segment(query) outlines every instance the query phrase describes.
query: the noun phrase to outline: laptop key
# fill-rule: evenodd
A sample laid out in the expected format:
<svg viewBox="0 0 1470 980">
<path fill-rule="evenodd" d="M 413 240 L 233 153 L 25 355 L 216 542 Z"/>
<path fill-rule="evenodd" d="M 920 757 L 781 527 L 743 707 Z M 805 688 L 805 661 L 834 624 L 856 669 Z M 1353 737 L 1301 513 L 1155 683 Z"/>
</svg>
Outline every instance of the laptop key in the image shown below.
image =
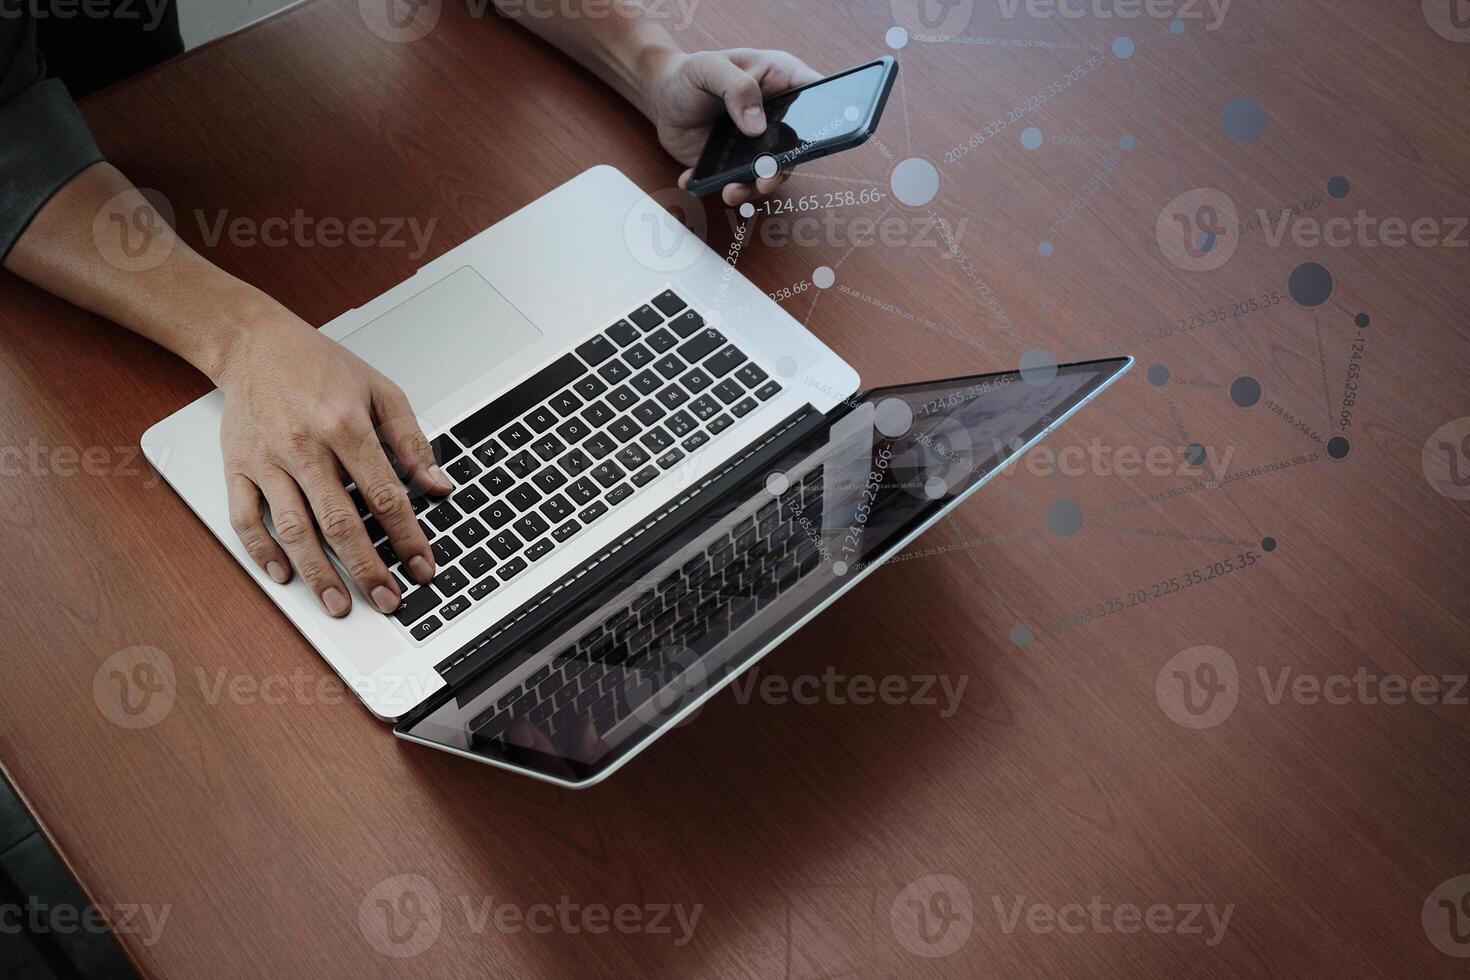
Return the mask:
<svg viewBox="0 0 1470 980">
<path fill-rule="evenodd" d="M 532 438 L 532 432 L 523 424 L 517 421 L 500 432 L 500 437 L 509 450 L 513 451 L 520 448 Z"/>
<path fill-rule="evenodd" d="M 666 410 L 654 401 L 645 401 L 637 406 L 631 414 L 635 418 L 647 426 L 656 422 L 666 414 Z"/>
<path fill-rule="evenodd" d="M 522 547 L 522 542 L 512 530 L 504 530 L 489 539 L 488 546 L 495 555 L 502 560 L 508 559 L 520 551 Z"/>
<path fill-rule="evenodd" d="M 710 436 L 706 433 L 702 431 L 697 431 L 681 442 L 682 448 L 688 452 L 693 452 L 709 441 Z"/>
<path fill-rule="evenodd" d="M 650 455 L 637 444 L 629 444 L 616 454 L 615 459 L 622 465 L 628 469 L 633 469 L 648 461 Z"/>
<path fill-rule="evenodd" d="M 475 578 L 479 579 L 493 569 L 495 563 L 491 558 L 488 552 L 482 547 L 478 547 L 468 552 L 460 562 L 460 567 Z"/>
<path fill-rule="evenodd" d="M 747 357 L 731 343 L 703 362 L 703 368 L 716 378 L 720 378 L 732 371 L 745 361 Z"/>
<path fill-rule="evenodd" d="M 607 390 L 607 385 L 594 375 L 588 374 L 573 385 L 572 389 L 584 399 L 591 399 Z"/>
<path fill-rule="evenodd" d="M 530 449 L 544 460 L 550 460 L 567 447 L 554 435 L 548 435 L 543 436 L 531 445 Z"/>
<path fill-rule="evenodd" d="M 721 414 L 707 423 L 706 427 L 712 435 L 718 434 L 733 424 L 733 420 L 729 415 Z"/>
<path fill-rule="evenodd" d="M 380 523 L 373 517 L 367 517 L 364 522 L 364 526 L 370 541 L 377 542 L 387 537 L 386 532 Z"/>
<path fill-rule="evenodd" d="M 671 380 L 679 375 L 687 366 L 684 361 L 674 354 L 667 354 L 652 365 L 663 378 Z"/>
<path fill-rule="evenodd" d="M 480 485 L 492 496 L 498 496 L 510 489 L 515 483 L 514 478 L 502 467 L 496 467 L 488 472 L 480 481 Z"/>
<path fill-rule="evenodd" d="M 431 447 L 436 461 L 442 466 L 458 457 L 464 450 L 451 434 L 443 433 L 431 440 Z"/>
<path fill-rule="evenodd" d="M 586 453 L 579 449 L 574 449 L 559 460 L 559 464 L 571 477 L 576 477 L 591 465 L 592 460 Z"/>
<path fill-rule="evenodd" d="M 588 370 L 573 354 L 568 353 L 451 428 L 453 436 L 465 445 L 477 445 L 528 410 L 544 401 L 547 397 L 581 377 Z"/>
<path fill-rule="evenodd" d="M 507 460 L 505 467 L 513 476 L 523 479 L 540 467 L 541 463 L 531 452 L 523 450 Z"/>
<path fill-rule="evenodd" d="M 354 487 L 349 493 L 359 516 L 365 518 L 370 515 L 371 510 L 368 506 L 358 490 Z"/>
<path fill-rule="evenodd" d="M 525 515 L 514 523 L 512 527 L 521 534 L 524 539 L 531 540 L 537 537 L 548 529 L 550 525 L 540 515 L 533 512 Z"/>
<path fill-rule="evenodd" d="M 664 319 L 663 315 L 649 305 L 644 305 L 630 314 L 628 318 L 642 330 L 647 332 L 661 325 Z"/>
<path fill-rule="evenodd" d="M 645 343 L 657 353 L 663 354 L 678 343 L 678 339 L 666 329 L 661 328 L 648 335 L 645 339 Z"/>
<path fill-rule="evenodd" d="M 659 466 L 664 469 L 668 469 L 678 463 L 685 455 L 683 451 L 677 448 L 672 449 L 657 460 Z"/>
<path fill-rule="evenodd" d="M 483 523 L 474 518 L 470 518 L 454 530 L 453 535 L 464 547 L 470 547 L 485 539 L 490 533 Z"/>
<path fill-rule="evenodd" d="M 732 378 L 726 378 L 714 387 L 711 393 L 718 397 L 720 401 L 727 405 L 731 404 L 740 399 L 744 394 L 742 387 Z"/>
<path fill-rule="evenodd" d="M 755 399 L 747 396 L 732 406 L 730 410 L 736 417 L 742 417 L 758 406 Z"/>
<path fill-rule="evenodd" d="M 652 351 L 642 344 L 638 344 L 624 351 L 622 356 L 624 361 L 632 368 L 638 369 L 653 360 L 655 356 Z"/>
<path fill-rule="evenodd" d="M 600 400 L 591 404 L 581 412 L 581 416 L 589 425 L 595 428 L 603 425 L 616 414 L 604 401 Z"/>
<path fill-rule="evenodd" d="M 446 621 L 451 620 L 470 608 L 471 602 L 468 596 L 458 596 L 439 610 L 439 614 L 443 616 Z"/>
<path fill-rule="evenodd" d="M 726 343 L 726 337 L 714 328 L 706 328 L 697 332 L 677 348 L 676 353 L 689 363 L 697 363 L 718 349 Z"/>
<path fill-rule="evenodd" d="M 652 451 L 660 452 L 668 448 L 674 441 L 663 427 L 659 426 L 651 429 L 646 432 L 639 438 L 639 442 Z M 694 420 L 681 412 L 674 416 L 683 415 L 687 421 L 686 431 L 694 426 Z"/>
<path fill-rule="evenodd" d="M 691 392 L 697 394 L 713 383 L 709 375 L 700 368 L 694 368 L 680 379 L 683 385 Z"/>
<path fill-rule="evenodd" d="M 591 427 L 580 418 L 574 417 L 569 419 L 556 428 L 557 434 L 570 445 L 578 442 L 592 431 Z"/>
<path fill-rule="evenodd" d="M 633 493 L 634 489 L 631 484 L 625 482 L 620 484 L 608 492 L 605 499 L 609 505 L 616 505 Z"/>
<path fill-rule="evenodd" d="M 528 483 L 523 483 L 506 495 L 506 501 L 515 507 L 518 512 L 524 512 L 538 502 L 542 496 L 536 488 Z"/>
<path fill-rule="evenodd" d="M 444 597 L 450 597 L 469 585 L 469 579 L 461 570 L 455 567 L 450 567 L 439 572 L 433 579 L 433 584 L 436 590 Z"/>
<path fill-rule="evenodd" d="M 538 434 L 543 433 L 554 425 L 559 420 L 554 412 L 547 406 L 538 406 L 525 416 L 525 423 Z"/>
<path fill-rule="evenodd" d="M 497 441 L 493 439 L 475 449 L 473 455 L 486 467 L 493 467 L 506 457 L 508 451 Z"/>
<path fill-rule="evenodd" d="M 516 511 L 506 500 L 497 500 L 483 510 L 479 516 L 493 529 L 498 530 L 514 518 Z"/>
<path fill-rule="evenodd" d="M 705 326 L 705 322 L 703 318 L 692 310 L 687 310 L 669 321 L 669 325 L 675 333 L 684 338 L 688 338 L 696 331 Z"/>
<path fill-rule="evenodd" d="M 567 476 L 554 466 L 548 465 L 539 472 L 532 478 L 532 482 L 544 493 L 551 493 L 567 482 Z"/>
<path fill-rule="evenodd" d="M 594 459 L 602 459 L 617 448 L 617 443 L 606 432 L 599 432 L 584 442 L 583 449 Z"/>
<path fill-rule="evenodd" d="M 549 520 L 554 522 L 561 521 L 573 513 L 574 508 L 564 495 L 558 493 L 541 504 L 539 510 Z"/>
<path fill-rule="evenodd" d="M 558 542 L 564 542 L 577 533 L 581 528 L 580 522 L 574 520 L 569 520 L 557 527 L 552 532 L 552 537 Z"/>
<path fill-rule="evenodd" d="M 631 480 L 635 486 L 642 487 L 655 478 L 659 472 L 656 466 L 650 465 L 631 476 Z"/>
<path fill-rule="evenodd" d="M 690 403 L 689 410 L 702 421 L 706 421 L 720 411 L 720 405 L 708 394 L 704 394 Z M 677 436 L 685 434 L 676 431 Z M 669 428 L 673 429 L 672 423 Z"/>
<path fill-rule="evenodd" d="M 446 531 L 459 522 L 463 515 L 452 502 L 447 501 L 442 503 L 427 513 L 426 518 L 431 525 L 439 531 Z"/>
<path fill-rule="evenodd" d="M 647 397 L 660 388 L 665 381 L 651 370 L 645 370 L 633 376 L 629 384 L 641 394 Z"/>
<path fill-rule="evenodd" d="M 554 545 L 552 541 L 548 538 L 542 538 L 531 545 L 527 548 L 524 554 L 529 561 L 534 562 L 545 556 L 553 549 Z"/>
<path fill-rule="evenodd" d="M 498 587 L 499 583 L 493 576 L 489 576 L 475 583 L 469 590 L 467 594 L 471 600 L 478 601 L 486 597 Z"/>
<path fill-rule="evenodd" d="M 604 336 L 599 334 L 574 348 L 576 354 L 589 364 L 594 367 L 605 361 L 616 353 L 616 346 Z"/>
<path fill-rule="evenodd" d="M 756 397 L 763 401 L 767 400 L 782 390 L 780 384 L 773 380 L 768 382 L 759 388 L 756 392 Z"/>
<path fill-rule="evenodd" d="M 423 640 L 442 626 L 442 622 L 435 616 L 431 616 L 412 628 L 411 634 L 415 640 Z"/>
<path fill-rule="evenodd" d="M 595 499 L 601 493 L 592 481 L 584 477 L 571 484 L 567 489 L 568 495 L 578 504 L 585 504 Z"/>
<path fill-rule="evenodd" d="M 609 384 L 616 384 L 632 374 L 632 369 L 618 359 L 606 363 L 598 372 Z"/>
<path fill-rule="evenodd" d="M 679 385 L 670 383 L 658 394 L 655 399 L 668 409 L 674 409 L 689 400 L 689 394 L 682 389 Z"/>
<path fill-rule="evenodd" d="M 564 419 L 582 406 L 584 402 L 572 390 L 568 389 L 559 393 L 548 402 L 549 407 Z"/>
<path fill-rule="evenodd" d="M 524 558 L 517 557 L 502 565 L 496 574 L 503 581 L 507 581 L 527 568 L 528 564 Z"/>
<path fill-rule="evenodd" d="M 608 461 L 602 463 L 591 471 L 590 475 L 605 489 L 610 486 L 625 475 L 622 469 L 612 462 Z"/>
<path fill-rule="evenodd" d="M 653 299 L 652 303 L 667 317 L 672 316 L 684 309 L 687 304 L 671 290 L 666 290 Z"/>
<path fill-rule="evenodd" d="M 412 626 L 427 613 L 432 613 L 441 601 L 440 595 L 428 586 L 420 585 L 416 590 L 405 595 L 392 616 L 406 626 Z"/>
<path fill-rule="evenodd" d="M 748 362 L 739 369 L 735 375 L 747 388 L 756 388 L 767 379 L 768 375 L 759 367 L 752 362 Z"/>
<path fill-rule="evenodd" d="M 432 543 L 431 548 L 437 567 L 442 568 L 461 554 L 463 550 L 459 544 L 451 537 L 446 536 L 438 539 Z"/>
<path fill-rule="evenodd" d="M 640 335 L 638 330 L 626 320 L 619 320 L 605 331 L 604 334 L 620 346 L 625 347 L 635 342 Z"/>
<path fill-rule="evenodd" d="M 452 495 L 451 500 L 465 513 L 475 512 L 489 502 L 490 498 L 478 484 L 472 484 Z"/>
<path fill-rule="evenodd" d="M 625 443 L 641 432 L 643 427 L 629 415 L 624 415 L 610 423 L 605 431 L 620 443 Z"/>
<path fill-rule="evenodd" d="M 630 387 L 624 385 L 614 389 L 606 397 L 607 404 L 615 411 L 625 411 L 637 403 L 638 397 Z"/>
<path fill-rule="evenodd" d="M 583 524 L 589 524 L 604 515 L 608 510 L 608 506 L 601 501 L 597 501 L 580 512 L 578 516 Z"/>
</svg>

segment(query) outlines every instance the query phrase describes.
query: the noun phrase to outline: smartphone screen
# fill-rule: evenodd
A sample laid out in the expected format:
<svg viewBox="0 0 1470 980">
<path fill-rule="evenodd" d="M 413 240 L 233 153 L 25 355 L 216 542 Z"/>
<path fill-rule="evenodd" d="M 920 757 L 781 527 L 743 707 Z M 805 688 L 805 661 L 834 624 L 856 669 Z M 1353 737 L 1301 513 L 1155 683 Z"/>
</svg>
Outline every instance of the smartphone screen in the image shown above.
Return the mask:
<svg viewBox="0 0 1470 980">
<path fill-rule="evenodd" d="M 732 178 L 746 173 L 758 157 L 770 154 L 783 168 L 833 143 L 855 145 L 869 134 L 885 97 L 893 62 L 886 58 L 773 97 L 764 102 L 767 130 L 756 138 L 742 134 L 726 114 L 717 121 L 691 179 L 691 189 L 699 193 L 695 185 L 722 177 Z"/>
</svg>

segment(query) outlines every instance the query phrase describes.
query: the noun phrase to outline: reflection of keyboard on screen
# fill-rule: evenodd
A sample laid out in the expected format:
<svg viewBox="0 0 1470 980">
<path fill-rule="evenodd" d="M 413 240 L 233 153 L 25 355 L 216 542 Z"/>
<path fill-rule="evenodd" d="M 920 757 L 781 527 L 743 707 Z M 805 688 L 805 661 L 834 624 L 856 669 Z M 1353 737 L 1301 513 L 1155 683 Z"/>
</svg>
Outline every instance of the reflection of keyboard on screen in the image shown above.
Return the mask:
<svg viewBox="0 0 1470 980">
<path fill-rule="evenodd" d="M 411 494 L 414 509 L 433 550 L 438 571 L 432 584 L 410 588 L 385 532 L 355 489 L 350 492 L 374 543 L 405 594 L 395 619 L 418 640 L 424 639 L 641 490 L 781 390 L 781 386 L 672 291 L 665 291 L 432 440 L 441 466 L 456 488 L 445 501 Z"/>
<path fill-rule="evenodd" d="M 821 560 L 816 536 L 823 525 L 823 471 L 820 466 L 713 540 L 702 553 L 694 555 L 544 664 L 469 723 L 477 744 L 503 737 L 511 723 L 522 717 L 552 739 L 587 715 L 599 733 L 606 734 L 640 705 L 629 702 L 629 695 L 659 689 L 691 665 L 696 657 L 738 628 L 815 569 Z"/>
</svg>

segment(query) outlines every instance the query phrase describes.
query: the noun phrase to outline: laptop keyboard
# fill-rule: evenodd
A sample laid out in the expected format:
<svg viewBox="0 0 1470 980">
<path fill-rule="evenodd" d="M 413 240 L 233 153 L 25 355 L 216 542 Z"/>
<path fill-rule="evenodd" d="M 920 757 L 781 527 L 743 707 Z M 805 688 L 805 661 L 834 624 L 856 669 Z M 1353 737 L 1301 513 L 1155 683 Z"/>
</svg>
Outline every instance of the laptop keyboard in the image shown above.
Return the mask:
<svg viewBox="0 0 1470 980">
<path fill-rule="evenodd" d="M 469 724 L 478 743 L 500 738 L 517 718 L 525 718 L 552 739 L 588 715 L 599 734 L 606 734 L 640 705 L 628 700 L 666 685 L 705 650 L 700 641 L 718 642 L 813 571 L 821 561 L 817 544 L 803 526 L 822 528 L 823 470 L 820 466 L 714 540 L 709 546 L 630 601 L 530 675 Z"/>
<path fill-rule="evenodd" d="M 416 640 L 423 640 L 642 491 L 657 484 L 666 472 L 783 389 L 779 384 L 676 294 L 666 290 L 434 439 L 435 455 L 455 488 L 445 499 L 409 494 L 435 558 L 437 571 L 433 583 L 412 587 L 384 531 L 354 487 L 350 494 L 380 555 L 403 588 L 403 600 L 393 618 Z"/>
</svg>

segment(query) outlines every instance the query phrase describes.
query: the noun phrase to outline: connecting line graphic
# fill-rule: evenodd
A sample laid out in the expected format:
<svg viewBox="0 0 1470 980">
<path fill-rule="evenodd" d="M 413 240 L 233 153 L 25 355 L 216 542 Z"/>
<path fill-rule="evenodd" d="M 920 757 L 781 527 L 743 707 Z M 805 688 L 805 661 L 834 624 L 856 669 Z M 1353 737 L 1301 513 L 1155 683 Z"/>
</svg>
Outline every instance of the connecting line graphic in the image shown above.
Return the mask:
<svg viewBox="0 0 1470 980">
<path fill-rule="evenodd" d="M 907 152 L 912 154 L 913 150 L 909 110 L 907 105 L 905 77 L 901 72 L 898 77 L 898 86 L 906 140 Z"/>
<path fill-rule="evenodd" d="M 1327 420 L 1326 431 L 1332 431 L 1336 423 L 1333 408 L 1330 385 L 1328 379 L 1327 366 L 1322 328 L 1319 317 L 1313 316 L 1313 323 L 1316 336 L 1317 350 L 1324 396 L 1327 413 Z"/>
<path fill-rule="evenodd" d="M 880 186 L 884 182 L 880 179 L 870 179 L 858 177 L 850 177 L 813 173 L 803 168 L 799 173 L 804 179 L 808 178 L 871 186 Z"/>
</svg>

